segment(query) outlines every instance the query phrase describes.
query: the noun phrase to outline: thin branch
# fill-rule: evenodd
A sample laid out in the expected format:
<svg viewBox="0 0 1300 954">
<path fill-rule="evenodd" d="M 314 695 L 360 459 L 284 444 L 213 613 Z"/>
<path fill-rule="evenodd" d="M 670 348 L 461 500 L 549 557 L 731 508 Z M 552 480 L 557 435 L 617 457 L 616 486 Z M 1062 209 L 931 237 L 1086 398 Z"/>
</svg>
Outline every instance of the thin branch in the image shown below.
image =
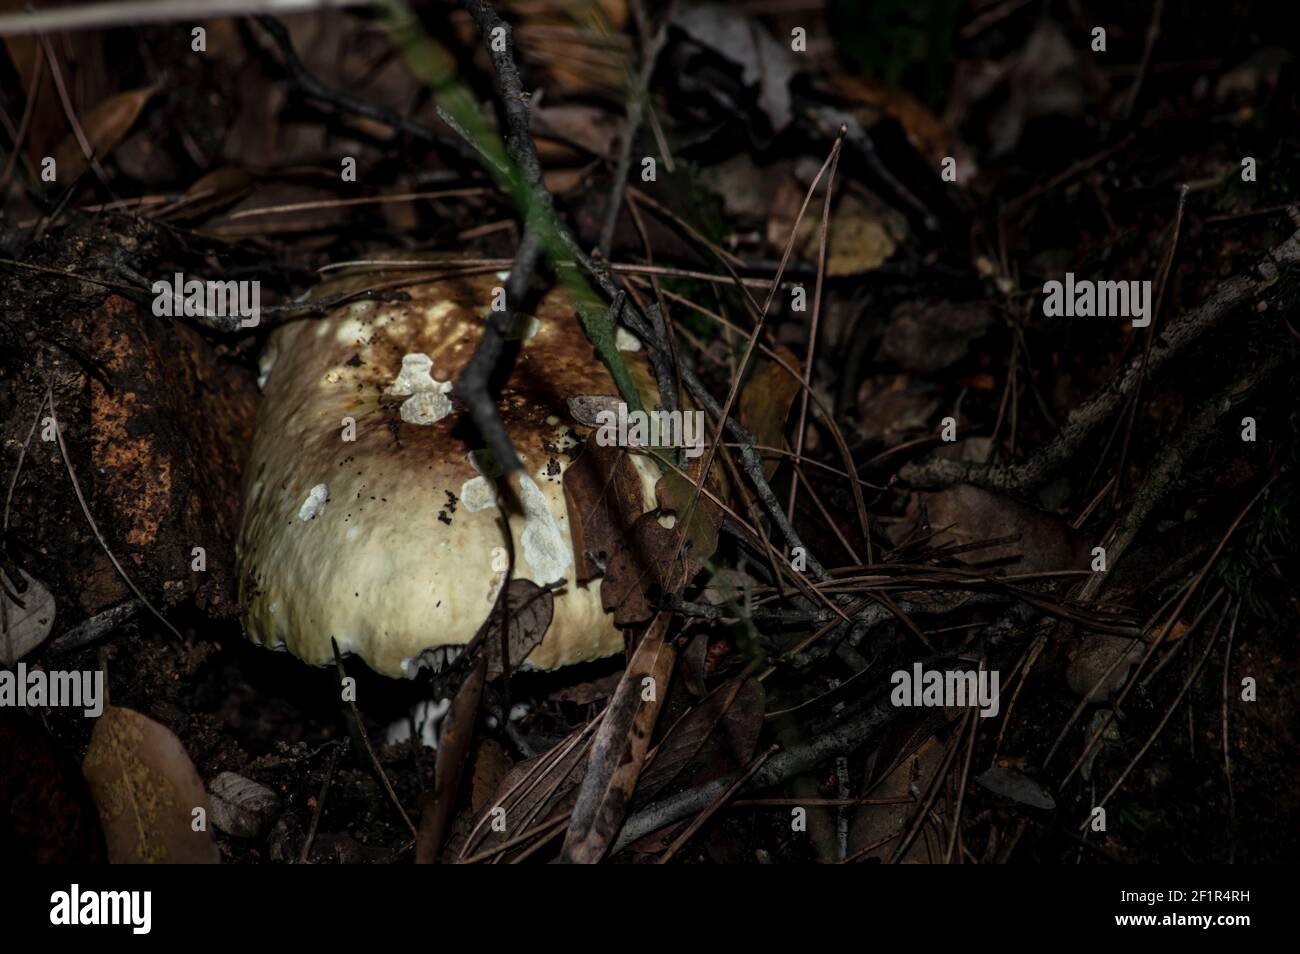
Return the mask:
<svg viewBox="0 0 1300 954">
<path fill-rule="evenodd" d="M 1024 490 L 1037 487 L 1074 460 L 1079 448 L 1118 408 L 1139 383 L 1145 362 L 1146 374 L 1152 377 L 1212 329 L 1235 308 L 1264 294 L 1278 281 L 1280 267 L 1300 263 L 1300 230 L 1263 256 L 1249 275 L 1236 275 L 1219 284 L 1209 298 L 1181 319 L 1170 323 L 1161 337 L 1152 346 L 1149 361 L 1140 356 L 1134 358 L 1100 390 L 1071 413 L 1062 429 L 1026 462 L 1003 467 L 937 458 L 905 466 L 900 472 L 899 479 L 914 486 L 941 486 L 965 481 L 993 490 Z"/>
</svg>

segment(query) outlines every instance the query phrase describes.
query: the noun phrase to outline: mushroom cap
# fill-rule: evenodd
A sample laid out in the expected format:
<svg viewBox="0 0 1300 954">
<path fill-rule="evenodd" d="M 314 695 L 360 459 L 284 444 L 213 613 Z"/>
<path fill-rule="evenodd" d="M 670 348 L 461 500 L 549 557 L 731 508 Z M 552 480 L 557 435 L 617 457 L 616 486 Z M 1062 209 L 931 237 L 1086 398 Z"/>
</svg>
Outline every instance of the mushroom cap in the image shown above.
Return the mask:
<svg viewBox="0 0 1300 954">
<path fill-rule="evenodd" d="M 290 323 L 273 331 L 261 361 L 264 390 L 246 473 L 239 543 L 240 597 L 249 638 L 321 666 L 332 661 L 331 638 L 343 653 L 356 653 L 380 674 L 414 676 L 426 651 L 468 644 L 487 617 L 507 574 L 493 466 L 465 412 L 451 400 L 450 387 L 475 349 L 499 279 L 484 276 L 440 280 L 407 288 L 409 302 L 354 301 L 319 318 Z M 524 665 L 548 670 L 622 651 L 623 637 L 601 605 L 599 580 L 578 584 L 562 477 L 588 430 L 568 419 L 567 397 L 617 393 L 613 380 L 585 337 L 567 295 L 555 289 L 540 300 L 522 346 L 497 406 L 525 469 L 511 479 L 520 507 L 507 507 L 515 555 L 514 577 L 543 585 L 562 581 L 549 630 Z M 631 456 L 643 480 L 643 512 L 654 508 L 655 469 L 636 454 Z M 650 380 L 641 355 L 627 355 L 637 381 Z"/>
</svg>

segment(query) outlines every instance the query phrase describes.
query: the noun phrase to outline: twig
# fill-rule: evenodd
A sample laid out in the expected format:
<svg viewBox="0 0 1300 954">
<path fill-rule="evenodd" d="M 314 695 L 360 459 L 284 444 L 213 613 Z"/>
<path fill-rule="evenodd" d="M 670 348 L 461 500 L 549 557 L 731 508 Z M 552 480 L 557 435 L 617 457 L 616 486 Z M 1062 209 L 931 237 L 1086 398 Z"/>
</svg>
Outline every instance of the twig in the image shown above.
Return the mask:
<svg viewBox="0 0 1300 954">
<path fill-rule="evenodd" d="M 88 141 L 77 117 L 67 90 L 53 49 L 46 34 L 40 34 L 39 41 L 45 52 L 45 61 L 49 69 L 64 112 L 79 146 L 88 164 L 93 170 L 100 181 L 113 198 L 117 198 L 110 185 L 104 171 Z M 70 189 L 67 198 L 71 195 Z"/>
<path fill-rule="evenodd" d="M 1215 630 L 1207 639 L 1203 652 L 1174 699 L 1158 724 L 1144 743 L 1102 798 L 1096 802 L 1096 807 L 1102 807 L 1121 786 L 1156 740 L 1198 677 L 1218 639 L 1227 611 L 1226 607 Z M 1086 830 L 1090 820 L 1086 820 L 1080 828 Z M 1233 623 L 1235 627 L 1236 614 L 1234 613 Z"/>
<path fill-rule="evenodd" d="M 906 465 L 898 476 L 906 483 L 919 486 L 941 486 L 964 481 L 995 490 L 1026 490 L 1040 485 L 1062 467 L 1070 463 L 1083 443 L 1110 417 L 1137 384 L 1143 370 L 1143 356 L 1136 357 L 1096 393 L 1070 414 L 1063 428 L 1025 463 L 1002 466 L 938 459 Z M 1272 288 L 1279 276 L 1279 267 L 1300 263 L 1300 230 L 1266 254 L 1254 267 L 1252 275 L 1236 275 L 1219 284 L 1210 297 L 1180 320 L 1169 323 L 1162 337 L 1152 345 L 1146 373 L 1153 376 L 1221 321 L 1234 308 Z"/>
<path fill-rule="evenodd" d="M 1112 571 L 1150 517 L 1165 500 L 1173 489 L 1187 464 L 1202 447 L 1219 435 L 1222 420 L 1258 387 L 1266 383 L 1282 367 L 1287 356 L 1287 349 L 1279 346 L 1271 349 L 1261 363 L 1196 408 L 1175 440 L 1161 448 L 1156 464 L 1135 494 L 1113 538 L 1105 541 L 1108 568 Z M 1093 574 L 1085 583 L 1078 596 L 1081 601 L 1091 601 L 1099 593 L 1107 578 L 1106 574 Z"/>
<path fill-rule="evenodd" d="M 355 736 L 361 743 L 379 780 L 389 799 L 413 837 L 418 839 L 417 829 L 402 805 L 396 792 L 387 776 L 369 739 L 364 720 L 354 699 L 348 693 L 347 702 L 351 712 L 356 730 Z M 341 678 L 344 672 L 342 658 L 336 640 L 331 636 L 331 643 L 337 672 Z"/>
<path fill-rule="evenodd" d="M 811 382 L 815 355 L 826 264 L 828 231 L 832 193 L 838 161 L 838 154 L 828 177 L 819 229 L 818 258 L 813 307 L 806 351 L 804 371 L 805 380 Z M 809 388 L 803 388 L 800 393 L 800 406 L 796 437 L 795 454 L 801 457 L 803 453 L 807 418 Z M 793 522 L 799 486 L 799 480 L 791 481 L 787 513 L 788 518 Z M 874 562 L 868 525 L 864 525 L 862 529 L 865 537 L 869 562 Z"/>
<path fill-rule="evenodd" d="M 131 599 L 102 611 L 52 640 L 45 648 L 44 652 L 52 655 L 66 653 L 82 648 L 104 637 L 123 623 L 135 616 L 144 605 L 139 599 Z"/>
<path fill-rule="evenodd" d="M 1240 512 L 1223 535 L 1215 549 L 1195 577 L 1136 667 L 1116 699 L 1112 708 L 1107 713 L 1062 781 L 1059 787 L 1063 790 L 1092 750 L 1100 741 L 1105 731 L 1114 722 L 1115 714 L 1137 682 L 1148 663 L 1164 642 L 1185 607 L 1217 561 L 1229 541 L 1247 515 L 1263 497 L 1276 479 L 1275 474 L 1251 499 Z"/>
<path fill-rule="evenodd" d="M 718 421 L 715 435 L 703 460 L 702 473 L 709 474 L 725 427 L 741 388 L 758 340 L 764 328 L 767 315 L 777 290 L 780 277 L 792 252 L 799 225 L 816 188 L 829 167 L 833 175 L 843 143 L 846 127 L 842 125 L 829 154 L 810 187 L 793 225 L 778 272 L 772 283 L 748 340 L 726 400 L 716 416 Z M 682 526 L 677 533 L 678 540 L 671 565 L 675 565 L 685 547 L 687 539 L 686 526 Z M 692 494 L 688 512 L 693 512 L 699 501 L 700 487 L 696 486 Z M 772 494 L 768 486 L 765 493 Z M 759 489 L 761 498 L 764 490 Z"/>
<path fill-rule="evenodd" d="M 1160 31 L 1160 23 L 1163 11 L 1164 0 L 1155 0 L 1150 21 L 1146 33 L 1143 52 L 1136 77 L 1127 94 L 1123 115 L 1127 120 L 1131 115 L 1148 70 L 1152 52 Z"/>
<path fill-rule="evenodd" d="M 0 194 L 6 193 L 8 184 L 18 159 L 22 156 L 30 174 L 32 170 L 24 146 L 32 115 L 41 90 L 44 73 L 44 45 L 37 45 L 33 69 L 33 80 L 19 124 L 11 138 L 11 151 L 0 178 Z"/>
<path fill-rule="evenodd" d="M 342 743 L 334 748 L 317 802 L 299 858 L 299 864 L 308 864 L 310 851 L 317 832 L 340 752 L 348 745 L 345 738 Z"/>
<path fill-rule="evenodd" d="M 516 325 L 516 308 L 527 296 L 528 286 L 543 250 L 540 234 L 532 222 L 526 226 L 505 286 L 506 308 L 490 311 L 482 334 L 471 357 L 462 370 L 455 383 L 455 393 L 465 404 L 485 444 L 506 477 L 522 467 L 491 393 L 493 375 L 507 376 L 518 349 L 506 349 L 506 343 Z"/>
<path fill-rule="evenodd" d="M 944 857 L 944 864 L 951 863 L 956 844 L 959 836 L 965 792 L 968 782 L 975 745 L 979 732 L 979 720 L 972 717 L 967 750 L 957 790 L 956 803 L 954 810 L 950 838 Z M 982 660 L 980 669 L 985 668 Z M 1022 678 L 1020 685 L 1025 684 Z"/>
<path fill-rule="evenodd" d="M 7 537 L 12 499 L 24 463 L 25 457 L 47 401 L 42 399 L 37 408 L 29 431 L 19 451 L 13 474 L 9 483 L 6 495 L 3 514 L 3 520 L 0 524 L 0 552 L 7 550 Z"/>
<path fill-rule="evenodd" d="M 480 195 L 489 191 L 485 186 L 470 187 L 432 191 L 400 193 L 344 199 L 335 199 L 308 201 L 247 209 L 233 213 L 225 218 L 230 221 L 253 217 L 325 208 L 330 209 L 379 204 L 400 203 L 432 199 Z"/>
<path fill-rule="evenodd" d="M 770 758 L 750 779 L 743 789 L 762 789 L 772 787 L 811 768 L 831 755 L 856 749 L 897 716 L 898 710 L 883 698 L 859 714 L 816 734 L 801 744 L 787 749 Z M 688 790 L 648 806 L 632 815 L 623 826 L 612 853 L 618 851 L 647 834 L 706 808 L 729 788 L 727 779 L 720 779 Z"/>
<path fill-rule="evenodd" d="M 442 136 L 436 130 L 410 119 L 399 113 L 367 102 L 328 87 L 310 72 L 297 55 L 288 32 L 285 27 L 270 15 L 256 15 L 256 21 L 267 33 L 278 48 L 292 84 L 305 95 L 333 106 L 339 110 L 380 122 L 399 132 L 424 142 L 452 148 L 458 153 L 462 151 L 457 140 Z"/>
<path fill-rule="evenodd" d="M 753 761 L 749 767 L 704 811 L 699 813 L 682 833 L 674 841 L 658 860 L 658 864 L 667 864 L 701 827 L 727 803 L 763 765 L 767 760 L 779 750 L 779 746 L 773 745 Z"/>
<path fill-rule="evenodd" d="M 123 0 L 111 4 L 95 3 L 10 13 L 0 15 L 0 36 L 63 32 L 87 29 L 102 30 L 136 24 L 195 20 L 196 10 L 193 0 Z M 204 19 L 239 16 L 257 13 L 289 14 L 306 12 L 317 9 L 336 9 L 370 5 L 369 0 L 205 0 L 201 12 Z"/>
<path fill-rule="evenodd" d="M 1169 276 L 1172 270 L 1189 190 L 1184 182 L 1179 188 L 1173 231 L 1168 250 L 1157 279 L 1157 289 L 1152 303 L 1148 326 L 1145 330 L 1145 346 L 1143 352 L 1143 361 L 1137 383 L 1128 399 L 1128 410 L 1124 436 L 1113 486 L 1116 499 L 1120 498 L 1121 488 L 1126 484 L 1125 473 L 1133 429 L 1144 382 L 1152 344 L 1155 337 Z"/>
<path fill-rule="evenodd" d="M 666 41 L 668 24 L 666 19 L 653 37 L 646 37 L 642 47 L 640 71 L 629 84 L 627 96 L 627 117 L 625 122 L 619 156 L 605 217 L 599 238 L 598 248 L 602 256 L 608 258 L 612 245 L 618 216 L 621 209 L 632 161 L 632 154 L 643 120 L 649 84 L 660 51 Z"/>
<path fill-rule="evenodd" d="M 1232 771 L 1230 753 L 1230 741 L 1228 721 L 1229 711 L 1228 703 L 1230 679 L 1230 667 L 1236 627 L 1241 604 L 1239 602 L 1235 610 L 1229 632 L 1225 652 L 1222 685 L 1222 733 L 1224 771 L 1228 789 L 1229 815 L 1229 832 L 1235 836 L 1236 825 L 1235 796 L 1232 779 Z"/>
</svg>

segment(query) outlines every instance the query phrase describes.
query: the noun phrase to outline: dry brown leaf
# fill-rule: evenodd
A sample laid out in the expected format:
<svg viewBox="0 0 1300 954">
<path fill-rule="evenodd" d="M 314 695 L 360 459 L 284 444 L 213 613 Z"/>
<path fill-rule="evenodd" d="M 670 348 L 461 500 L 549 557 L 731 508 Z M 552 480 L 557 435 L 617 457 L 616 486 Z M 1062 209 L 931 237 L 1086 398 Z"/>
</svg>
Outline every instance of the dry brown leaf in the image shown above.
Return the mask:
<svg viewBox="0 0 1300 954">
<path fill-rule="evenodd" d="M 527 579 L 513 579 L 509 585 L 507 596 L 509 671 L 514 672 L 543 639 L 553 617 L 554 597 L 551 591 L 545 590 Z M 484 650 L 488 661 L 487 679 L 497 679 L 503 674 L 502 653 L 498 614 L 495 610 L 484 626 L 491 626 L 485 638 Z"/>
<path fill-rule="evenodd" d="M 877 845 L 862 857 L 886 860 L 892 856 L 917 809 L 920 796 L 925 792 L 944 759 L 944 747 L 931 735 L 922 742 L 919 748 L 903 757 L 902 761 L 871 791 L 871 798 L 881 800 L 911 798 L 908 802 L 863 805 L 854 810 L 849 842 L 849 852 L 853 853 L 871 845 Z M 932 857 L 925 839 L 918 836 L 900 861 L 904 863 L 934 862 L 941 859 Z"/>
<path fill-rule="evenodd" d="M 949 367 L 966 357 L 971 344 L 983 335 L 993 323 L 993 314 L 990 307 L 980 302 L 957 303 L 940 301 L 912 300 L 900 304 L 893 313 L 881 344 L 880 357 L 907 371 L 934 372 Z"/>
<path fill-rule="evenodd" d="M 765 695 L 760 684 L 751 679 L 737 677 L 721 685 L 677 721 L 657 747 L 654 760 L 643 774 L 637 793 L 638 802 L 647 801 L 670 784 L 675 788 L 693 786 L 736 773 L 744 768 L 754 756 L 764 719 Z"/>
<path fill-rule="evenodd" d="M 798 380 L 776 361 L 768 361 L 758 367 L 746 384 L 739 401 L 739 420 L 757 439 L 758 443 L 768 447 L 780 448 L 784 446 L 786 421 L 794 401 L 801 389 Z M 793 353 L 783 345 L 778 345 L 777 353 L 791 367 L 798 368 L 799 364 Z M 764 461 L 765 476 L 770 479 L 780 463 L 779 458 L 767 457 Z"/>
<path fill-rule="evenodd" d="M 156 84 L 110 96 L 101 102 L 85 116 L 79 117 L 81 127 L 94 158 L 101 161 L 112 150 L 133 125 L 145 105 L 157 90 Z M 83 173 L 89 164 L 76 134 L 70 132 L 55 151 L 56 164 L 61 183 L 70 183 Z"/>
<path fill-rule="evenodd" d="M 627 454 L 617 447 L 605 447 L 589 436 L 582 452 L 564 472 L 563 483 L 570 522 L 578 582 L 584 583 L 601 574 L 614 553 L 627 546 L 633 525 L 642 512 L 642 493 L 640 480 Z"/>
<path fill-rule="evenodd" d="M 1146 645 L 1142 640 L 1105 634 L 1087 634 L 1071 651 L 1066 673 L 1068 684 L 1073 692 L 1091 702 L 1103 702 L 1122 688 L 1132 667 L 1145 655 Z"/>
<path fill-rule="evenodd" d="M 1017 535 L 1017 540 L 960 554 L 963 562 L 974 564 L 1004 562 L 1005 570 L 1015 574 L 1090 569 L 1091 542 L 1061 517 L 1035 508 L 1008 495 L 985 490 L 968 484 L 959 484 L 925 496 L 931 529 L 938 531 L 928 544 L 935 547 L 970 544 Z"/>
<path fill-rule="evenodd" d="M 178 738 L 170 730 L 134 710 L 109 705 L 97 721 L 83 767 L 104 830 L 110 863 L 217 863 L 220 855 L 207 824 L 212 814 L 204 785 Z M 197 831 L 198 810 L 202 810 L 203 827 Z"/>
<path fill-rule="evenodd" d="M 1032 807 L 1048 810 L 1055 809 L 1055 801 L 1041 783 L 1015 768 L 995 765 L 976 777 L 975 781 L 984 788 L 995 794 Z"/>
<path fill-rule="evenodd" d="M 246 169 L 234 166 L 224 166 L 201 177 L 186 190 L 185 196 L 188 201 L 170 217 L 185 220 L 193 220 L 224 209 L 245 198 L 254 187 L 256 180 Z"/>
<path fill-rule="evenodd" d="M 486 738 L 481 741 L 476 752 L 471 781 L 471 811 L 476 814 L 482 812 L 489 804 L 511 767 L 510 760 L 503 746 L 494 739 Z"/>
<path fill-rule="evenodd" d="M 898 234 L 902 224 L 896 213 L 891 215 L 885 208 L 872 209 L 856 195 L 849 193 L 843 195 L 833 207 L 828 225 L 826 271 L 827 276 L 840 277 L 871 271 L 880 267 L 893 255 L 898 245 Z M 809 207 L 800 221 L 796 244 L 799 255 L 807 261 L 817 262 L 820 241 L 821 204 L 817 202 Z M 792 214 L 787 223 L 775 218 L 769 226 L 769 237 L 778 248 L 784 246 L 795 218 Z M 792 208 L 795 213 L 804 200 L 805 190 L 796 184 L 792 186 L 797 202 Z"/>
<path fill-rule="evenodd" d="M 654 725 L 667 691 L 676 652 L 664 639 L 670 617 L 660 613 L 645 632 L 612 698 L 592 744 L 585 777 L 580 785 L 562 850 L 561 860 L 567 863 L 592 863 L 599 862 L 616 839 L 641 773 Z"/>
<path fill-rule="evenodd" d="M 955 132 L 921 102 L 904 90 L 864 76 L 837 73 L 828 78 L 836 92 L 850 101 L 870 104 L 877 107 L 900 124 L 913 148 L 937 169 L 942 159 L 947 156 L 957 157 L 959 169 L 968 165 L 963 159 L 970 151 L 961 144 Z"/>
<path fill-rule="evenodd" d="M 595 107 L 580 105 L 565 105 L 561 106 L 545 106 L 531 111 L 533 135 L 562 141 L 577 146 L 598 157 L 605 158 L 612 155 L 614 138 L 619 128 L 619 122 L 613 119 L 607 111 Z"/>
<path fill-rule="evenodd" d="M 702 491 L 696 499 L 696 485 L 703 467 L 703 458 L 697 458 L 690 463 L 685 476 L 674 470 L 667 471 L 656 484 L 656 497 L 661 509 L 675 514 L 674 532 L 684 528 L 688 541 L 687 555 L 694 561 L 707 560 L 715 552 L 723 516 L 722 510 Z M 716 480 L 712 480 L 705 486 L 717 497 L 719 490 Z"/>
<path fill-rule="evenodd" d="M 482 654 L 457 692 L 443 726 L 436 758 L 434 788 L 423 804 L 416 840 L 416 864 L 431 864 L 436 860 L 446 836 L 456 803 L 462 773 L 469 754 L 478 718 L 487 668 L 487 658 Z"/>
</svg>

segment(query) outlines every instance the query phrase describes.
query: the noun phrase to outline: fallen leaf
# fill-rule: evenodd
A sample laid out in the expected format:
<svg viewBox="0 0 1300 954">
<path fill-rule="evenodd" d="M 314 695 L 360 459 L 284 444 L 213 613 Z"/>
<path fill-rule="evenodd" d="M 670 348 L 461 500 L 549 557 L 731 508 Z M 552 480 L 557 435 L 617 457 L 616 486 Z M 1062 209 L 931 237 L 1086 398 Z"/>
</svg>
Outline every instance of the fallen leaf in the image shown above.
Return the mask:
<svg viewBox="0 0 1300 954">
<path fill-rule="evenodd" d="M 612 395 L 576 395 L 567 399 L 567 405 L 570 413 L 578 423 L 591 427 L 597 427 L 601 423 L 599 417 L 603 413 L 617 413 L 619 406 L 622 402 L 619 398 Z"/>
<path fill-rule="evenodd" d="M 514 672 L 543 639 L 550 625 L 554 609 L 554 597 L 551 592 L 526 579 L 512 579 L 508 589 L 507 597 L 509 671 Z M 488 661 L 487 679 L 497 679 L 503 674 L 502 651 L 497 612 L 494 612 L 484 625 L 491 625 L 491 630 L 485 638 L 484 650 Z"/>
<path fill-rule="evenodd" d="M 603 159 L 612 155 L 614 139 L 619 127 L 607 111 L 595 107 L 579 105 L 545 106 L 531 110 L 531 127 L 534 135 L 569 142 Z"/>
<path fill-rule="evenodd" d="M 995 794 L 1032 807 L 1049 810 L 1055 809 L 1055 800 L 1040 783 L 1014 768 L 995 766 L 990 768 L 976 778 L 976 782 Z"/>
<path fill-rule="evenodd" d="M 707 560 L 716 550 L 723 514 L 721 508 L 702 492 L 696 498 L 696 486 L 703 468 L 703 457 L 690 461 L 685 475 L 673 470 L 666 472 L 656 484 L 656 496 L 661 510 L 674 513 L 673 533 L 684 530 L 688 540 L 688 548 L 686 552 L 693 561 Z M 718 496 L 718 485 L 711 480 L 707 487 L 714 496 Z M 660 583 L 667 587 L 666 578 L 661 576 Z"/>
<path fill-rule="evenodd" d="M 564 472 L 563 483 L 570 524 L 578 582 L 584 583 L 604 572 L 609 560 L 614 553 L 628 545 L 632 526 L 642 512 L 643 495 L 641 482 L 630 459 L 621 448 L 602 446 L 589 435 L 581 453 Z"/>
<path fill-rule="evenodd" d="M 486 658 L 481 654 L 455 696 L 443 726 L 436 757 L 434 787 L 429 797 L 424 802 L 417 831 L 415 860 L 417 864 L 431 864 L 436 860 L 443 844 L 455 806 L 461 778 L 470 750 L 478 718 L 487 668 Z"/>
<path fill-rule="evenodd" d="M 1105 701 L 1121 689 L 1127 680 L 1131 668 L 1145 655 L 1146 645 L 1142 640 L 1105 634 L 1085 634 L 1077 645 L 1072 648 L 1066 672 L 1067 683 L 1073 692 L 1091 702 Z"/>
<path fill-rule="evenodd" d="M 880 358 L 904 370 L 926 373 L 942 370 L 965 358 L 972 343 L 984 335 L 994 320 L 990 307 L 980 302 L 956 303 L 923 300 L 905 302 L 895 308 L 881 344 Z"/>
<path fill-rule="evenodd" d="M 897 374 L 863 379 L 859 385 L 857 397 L 859 412 L 858 429 L 864 440 L 884 440 L 889 446 L 898 443 L 905 437 L 928 427 L 931 417 L 940 405 L 940 398 L 934 387 L 909 375 Z"/>
<path fill-rule="evenodd" d="M 612 695 L 621 677 L 621 671 L 595 679 L 581 682 L 574 685 L 564 687 L 547 694 L 546 698 L 553 701 L 587 705 L 607 698 Z"/>
<path fill-rule="evenodd" d="M 209 785 L 213 824 L 219 830 L 234 836 L 244 838 L 255 838 L 266 832 L 280 810 L 280 799 L 276 792 L 267 786 L 233 772 L 226 771 L 219 774 Z"/>
<path fill-rule="evenodd" d="M 966 168 L 968 150 L 959 140 L 955 132 L 920 101 L 904 90 L 872 78 L 835 71 L 827 80 L 838 94 L 851 102 L 864 102 L 877 107 L 900 124 L 913 148 L 936 168 L 945 156 L 956 156 L 959 168 Z"/>
<path fill-rule="evenodd" d="M 10 668 L 20 659 L 43 643 L 51 631 L 55 616 L 55 602 L 50 590 L 19 567 L 17 571 L 21 579 L 21 587 L 0 569 L 0 664 Z"/>
<path fill-rule="evenodd" d="M 234 166 L 225 166 L 203 176 L 189 187 L 185 193 L 186 202 L 167 217 L 186 221 L 195 220 L 228 207 L 246 197 L 254 187 L 256 180 L 246 169 Z"/>
<path fill-rule="evenodd" d="M 775 361 L 762 363 L 749 379 L 740 396 L 738 413 L 740 421 L 757 439 L 758 443 L 768 447 L 783 448 L 785 440 L 786 421 L 793 403 L 800 391 L 800 384 L 791 373 Z M 778 344 L 778 353 L 789 367 L 799 368 L 798 360 L 789 349 Z M 770 479 L 780 463 L 780 459 L 769 457 L 764 460 L 764 474 Z"/>
<path fill-rule="evenodd" d="M 219 852 L 208 827 L 195 831 L 196 810 L 202 809 L 202 818 L 211 819 L 211 811 L 204 785 L 178 738 L 168 729 L 134 710 L 109 705 L 97 721 L 83 765 L 83 771 L 97 806 L 111 863 L 218 863 Z"/>
<path fill-rule="evenodd" d="M 741 68 L 741 81 L 748 87 L 759 86 L 758 103 L 771 124 L 774 133 L 783 130 L 793 119 L 790 83 L 796 71 L 796 62 L 790 50 L 775 40 L 761 24 L 747 17 L 738 9 L 726 5 L 709 3 L 678 6 L 671 22 L 695 41 Z"/>
<path fill-rule="evenodd" d="M 471 781 L 471 809 L 476 814 L 485 809 L 508 773 L 511 766 L 508 755 L 500 743 L 493 739 L 487 738 L 482 740 L 476 753 Z"/>
<path fill-rule="evenodd" d="M 693 786 L 736 773 L 744 768 L 754 756 L 764 719 L 765 695 L 760 684 L 751 679 L 737 677 L 719 686 L 677 721 L 657 747 L 654 759 L 643 774 L 636 793 L 638 805 L 648 801 L 669 785 L 678 788 Z"/>
<path fill-rule="evenodd" d="M 958 558 L 969 564 L 996 564 L 1015 574 L 1090 569 L 1091 541 L 1062 518 L 1024 503 L 1009 495 L 986 490 L 967 484 L 959 484 L 924 496 L 930 527 L 936 532 L 927 545 L 934 547 L 971 544 L 1014 536 L 1015 540 L 962 553 Z"/>
<path fill-rule="evenodd" d="M 672 646 L 664 640 L 670 618 L 668 614 L 659 614 L 644 633 L 608 706 L 592 744 L 585 776 L 579 788 L 560 857 L 564 863 L 592 863 L 599 862 L 616 839 L 641 773 L 654 725 L 667 691 L 675 656 Z"/>
<path fill-rule="evenodd" d="M 867 804 L 854 807 L 848 847 L 850 854 L 873 845 L 862 857 L 885 861 L 892 857 L 918 807 L 919 800 L 928 788 L 944 761 L 945 749 L 932 734 L 921 740 L 919 747 L 901 757 L 901 761 L 877 784 L 871 788 L 871 798 L 879 800 L 910 799 L 889 804 Z M 925 838 L 917 837 L 900 860 L 904 863 L 935 863 L 943 859 L 930 857 L 930 847 Z"/>
<path fill-rule="evenodd" d="M 80 117 L 80 125 L 95 160 L 102 160 L 122 138 L 135 122 L 143 108 L 156 91 L 158 86 L 149 86 L 113 95 L 102 101 L 85 116 Z M 55 151 L 56 164 L 61 183 L 72 183 L 89 165 L 79 140 L 74 133 L 69 133 Z"/>
</svg>

